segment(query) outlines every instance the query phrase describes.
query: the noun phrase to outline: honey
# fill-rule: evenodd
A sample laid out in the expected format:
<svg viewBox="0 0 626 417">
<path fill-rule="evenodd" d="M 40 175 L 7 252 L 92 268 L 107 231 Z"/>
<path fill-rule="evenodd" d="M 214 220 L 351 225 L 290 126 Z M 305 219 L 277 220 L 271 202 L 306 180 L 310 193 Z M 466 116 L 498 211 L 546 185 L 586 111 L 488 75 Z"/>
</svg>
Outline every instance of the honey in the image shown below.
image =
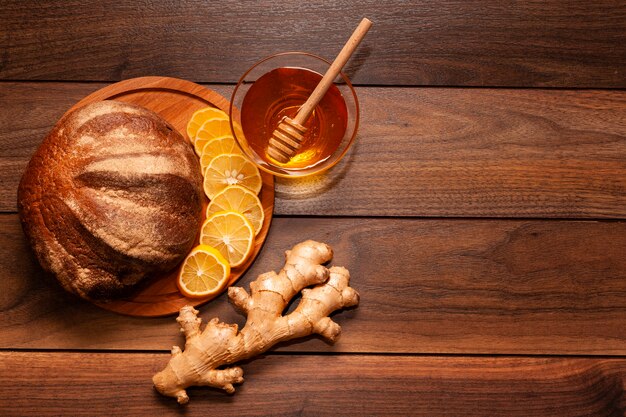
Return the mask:
<svg viewBox="0 0 626 417">
<path fill-rule="evenodd" d="M 290 67 L 276 68 L 258 78 L 245 95 L 241 108 L 241 125 L 248 145 L 254 153 L 266 163 L 290 169 L 307 169 L 321 163 L 331 157 L 344 138 L 348 121 L 348 111 L 343 96 L 336 86 L 332 85 L 304 125 L 308 129 L 298 152 L 287 163 L 282 164 L 270 157 L 267 153 L 268 144 L 272 134 L 284 116 L 294 118 L 300 107 L 311 94 L 323 76 L 309 69 Z"/>
</svg>

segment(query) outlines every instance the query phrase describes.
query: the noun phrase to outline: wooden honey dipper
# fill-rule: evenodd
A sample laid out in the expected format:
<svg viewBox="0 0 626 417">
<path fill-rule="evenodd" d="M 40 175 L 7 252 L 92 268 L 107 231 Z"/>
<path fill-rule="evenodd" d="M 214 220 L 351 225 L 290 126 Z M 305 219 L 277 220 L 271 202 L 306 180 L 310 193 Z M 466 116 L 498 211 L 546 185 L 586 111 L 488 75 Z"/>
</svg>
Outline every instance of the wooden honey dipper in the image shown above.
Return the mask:
<svg viewBox="0 0 626 417">
<path fill-rule="evenodd" d="M 297 152 L 300 147 L 307 129 L 303 126 L 306 122 L 317 105 L 321 100 L 337 76 L 368 31 L 373 23 L 365 17 L 360 23 L 324 75 L 310 96 L 300 108 L 296 116 L 292 119 L 286 116 L 283 118 L 269 140 L 268 155 L 280 163 L 287 163 Z"/>
</svg>

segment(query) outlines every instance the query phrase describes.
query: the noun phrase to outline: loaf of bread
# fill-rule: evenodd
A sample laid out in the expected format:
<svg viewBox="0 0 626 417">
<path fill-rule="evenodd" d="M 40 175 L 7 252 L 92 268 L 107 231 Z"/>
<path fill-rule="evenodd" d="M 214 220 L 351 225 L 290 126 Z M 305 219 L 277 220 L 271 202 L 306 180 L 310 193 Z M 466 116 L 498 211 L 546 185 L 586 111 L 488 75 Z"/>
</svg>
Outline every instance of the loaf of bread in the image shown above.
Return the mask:
<svg viewBox="0 0 626 417">
<path fill-rule="evenodd" d="M 141 280 L 151 275 L 173 269 L 190 250 L 200 226 L 202 206 L 202 180 L 199 162 L 190 145 L 177 131 L 158 115 L 142 107 L 114 101 L 104 101 L 84 106 L 63 117 L 45 139 L 30 161 L 18 188 L 18 207 L 23 228 L 41 265 L 56 276 L 65 289 L 87 299 L 106 300 L 124 295 Z"/>
</svg>

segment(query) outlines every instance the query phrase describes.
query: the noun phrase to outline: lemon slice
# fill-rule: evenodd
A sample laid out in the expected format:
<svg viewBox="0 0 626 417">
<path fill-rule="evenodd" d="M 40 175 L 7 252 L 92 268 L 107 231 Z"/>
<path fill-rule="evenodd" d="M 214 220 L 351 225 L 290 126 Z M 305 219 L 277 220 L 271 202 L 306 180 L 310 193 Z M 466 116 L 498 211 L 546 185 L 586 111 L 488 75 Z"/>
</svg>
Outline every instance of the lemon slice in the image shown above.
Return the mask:
<svg viewBox="0 0 626 417">
<path fill-rule="evenodd" d="M 235 211 L 244 215 L 252 225 L 255 231 L 255 235 L 258 235 L 262 227 L 264 220 L 264 211 L 260 201 L 256 194 L 244 187 L 235 185 L 226 188 L 214 196 L 207 208 L 206 218 L 220 211 Z"/>
<path fill-rule="evenodd" d="M 221 110 L 214 107 L 206 107 L 195 111 L 187 125 L 187 129 L 186 129 L 189 140 L 193 142 L 197 133 L 200 128 L 207 120 L 217 118 L 228 119 L 228 115 Z"/>
<path fill-rule="evenodd" d="M 190 253 L 183 262 L 178 278 L 177 283 L 179 289 L 183 295 L 194 298 L 205 297 L 219 293 L 226 286 L 230 272 L 230 266 L 228 262 L 215 247 L 200 245 L 192 249 Z"/>
<path fill-rule="evenodd" d="M 207 245 L 215 247 L 229 263 L 231 267 L 236 267 L 244 263 L 250 255 L 252 251 L 254 240 L 254 230 L 250 222 L 240 213 L 232 211 L 220 211 L 209 217 L 204 223 L 201 230 L 200 241 L 201 245 Z"/>
<path fill-rule="evenodd" d="M 206 120 L 197 132 L 194 141 L 194 148 L 198 156 L 200 156 L 203 148 L 206 144 L 208 142 L 213 139 L 231 134 L 230 122 L 228 118 L 225 119 L 219 117 Z"/>
<path fill-rule="evenodd" d="M 258 169 L 255 165 L 242 155 L 238 154 L 221 154 L 212 159 L 204 173 L 204 190 L 208 198 L 212 200 L 216 194 L 231 185 L 241 185 L 258 194 L 262 186 L 262 180 Z"/>
<path fill-rule="evenodd" d="M 200 161 L 203 175 L 212 159 L 221 154 L 242 154 L 242 153 L 234 138 L 230 134 L 223 136 L 211 140 L 206 143 L 201 152 Z"/>
</svg>

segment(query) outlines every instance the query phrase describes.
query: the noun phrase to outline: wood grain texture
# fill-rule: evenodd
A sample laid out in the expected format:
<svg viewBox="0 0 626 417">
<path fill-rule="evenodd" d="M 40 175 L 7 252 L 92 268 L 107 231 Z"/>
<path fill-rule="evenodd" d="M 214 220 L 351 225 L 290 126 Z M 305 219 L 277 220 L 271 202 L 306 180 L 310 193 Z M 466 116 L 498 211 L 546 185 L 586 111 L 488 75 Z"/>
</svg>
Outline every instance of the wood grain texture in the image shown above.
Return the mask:
<svg viewBox="0 0 626 417">
<path fill-rule="evenodd" d="M 427 416 L 431 417 L 456 415 L 471 416 L 501 415 L 510 416 L 579 416 L 612 417 L 623 416 L 626 409 L 626 399 L 623 388 L 626 381 L 626 359 L 602 359 L 430 357 L 363 356 L 359 355 L 333 356 L 268 355 L 243 364 L 245 381 L 232 396 L 207 388 L 189 389 L 190 403 L 185 407 L 179 406 L 173 399 L 160 396 L 152 387 L 151 376 L 165 364 L 169 355 L 141 353 L 84 353 L 0 352 L 0 373 L 8 377 L 0 379 L 3 394 L 0 398 L 0 412 L 4 415 L 97 415 L 152 416 L 166 413 L 204 416 L 209 408 L 212 415 L 227 416 Z"/>
<path fill-rule="evenodd" d="M 626 223 L 618 222 L 368 219 L 276 218 L 258 260 L 238 283 L 245 287 L 262 272 L 281 269 L 283 252 L 301 240 L 309 238 L 329 243 L 335 251 L 334 265 L 346 266 L 352 273 L 351 285 L 361 293 L 360 307 L 335 314 L 334 318 L 345 330 L 334 347 L 314 338 L 279 346 L 281 351 L 520 354 L 626 354 Z M 0 268 L 4 272 L 0 285 L 0 348 L 71 349 L 166 349 L 182 341 L 174 317 L 155 319 L 130 318 L 105 311 L 65 293 L 53 279 L 43 276 L 29 252 L 15 215 L 1 215 L 0 220 Z M 205 321 L 217 316 L 223 321 L 243 325 L 244 320 L 222 296 L 200 309 Z"/>
<path fill-rule="evenodd" d="M 415 89 L 362 87 L 358 90 L 362 111 L 362 122 L 355 145 L 340 164 L 324 175 L 298 180 L 277 180 L 275 213 L 286 215 L 438 216 L 511 217 L 626 218 L 626 91 L 521 90 L 511 89 Z M 17 184 L 28 159 L 62 113 L 79 99 L 99 88 L 103 84 L 63 83 L 3 83 L 0 94 L 0 211 L 14 211 Z M 228 98 L 232 91 L 232 86 L 208 86 Z"/>
<path fill-rule="evenodd" d="M 413 85 L 617 87 L 626 87 L 626 3 L 614 0 L 525 2 L 486 0 L 429 2 L 424 0 L 400 2 L 389 0 L 299 2 L 278 2 L 267 0 L 256 2 L 153 1 L 113 2 L 89 1 L 41 2 L 34 0 L 5 0 L 0 7 L 0 79 L 86 80 L 113 81 L 144 75 L 170 76 L 205 82 L 234 82 L 252 63 L 269 54 L 290 50 L 303 50 L 333 59 L 361 17 L 369 17 L 374 23 L 372 30 L 349 64 L 348 73 L 358 84 Z"/>
</svg>

